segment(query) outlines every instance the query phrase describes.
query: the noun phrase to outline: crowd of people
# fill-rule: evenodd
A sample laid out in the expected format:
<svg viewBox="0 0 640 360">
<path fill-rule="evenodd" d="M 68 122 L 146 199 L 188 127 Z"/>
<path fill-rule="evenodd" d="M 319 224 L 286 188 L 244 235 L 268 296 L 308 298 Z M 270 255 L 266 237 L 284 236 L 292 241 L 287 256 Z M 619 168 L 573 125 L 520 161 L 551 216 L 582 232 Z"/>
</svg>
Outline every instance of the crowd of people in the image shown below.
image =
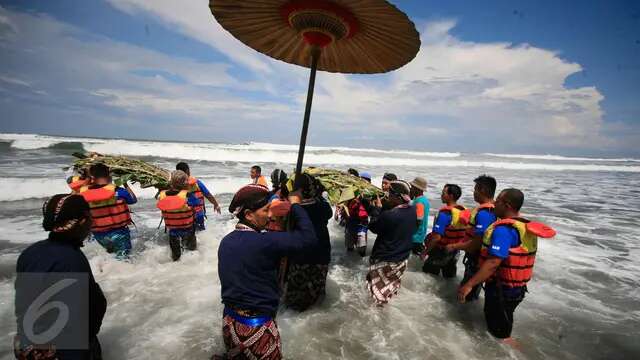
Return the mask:
<svg viewBox="0 0 640 360">
<path fill-rule="evenodd" d="M 237 219 L 236 228 L 221 240 L 218 250 L 218 270 L 223 305 L 222 334 L 227 353 L 213 356 L 219 359 L 281 359 L 283 350 L 275 317 L 280 307 L 302 312 L 322 301 L 331 258 L 331 244 L 328 225 L 332 217 L 343 227 L 346 253 L 366 257 L 370 232 L 376 235 L 369 256 L 366 286 L 374 304 L 382 308 L 398 295 L 409 258 L 415 255 L 422 263 L 422 271 L 435 277 L 452 278 L 456 276 L 460 253 L 464 252 L 464 273 L 458 289 L 458 302 L 465 303 L 477 300 L 483 287 L 485 291 L 484 314 L 488 330 L 494 337 L 510 341 L 514 311 L 524 298 L 534 266 L 538 237 L 551 237 L 556 233 L 546 225 L 526 220 L 519 214 L 525 195 L 518 189 L 504 188 L 494 200 L 497 184 L 493 176 L 481 175 L 476 178 L 473 197 L 477 205 L 470 210 L 458 203 L 463 192 L 458 184 L 444 184 L 440 197 L 443 205 L 439 210 L 428 233 L 430 204 L 426 195 L 427 181 L 420 176 L 408 182 L 391 173 L 384 173 L 381 185 L 382 197 L 355 197 L 333 209 L 323 194 L 325 190 L 317 179 L 307 174 L 291 179 L 279 168 L 272 172 L 270 189 L 259 165 L 250 169 L 250 182 L 235 193 L 228 209 Z M 132 222 L 129 207 L 138 200 L 127 183 L 120 187 L 113 184 L 107 165 L 95 164 L 80 174 L 67 180 L 72 193 L 55 195 L 43 205 L 43 225 L 50 237 L 28 247 L 18 258 L 17 273 L 48 272 L 76 272 L 89 274 L 89 291 L 87 299 L 90 313 L 87 347 L 83 350 L 58 350 L 51 344 L 36 344 L 25 334 L 20 325 L 30 302 L 21 291 L 20 276 L 16 279 L 16 312 L 18 331 L 14 348 L 17 359 L 101 359 L 100 344 L 97 337 L 107 304 L 99 285 L 94 280 L 87 260 L 80 249 L 88 234 L 118 260 L 129 261 L 132 246 L 129 226 Z M 157 192 L 157 205 L 168 237 L 172 260 L 178 261 L 183 251 L 197 250 L 196 232 L 206 229 L 206 198 L 218 213 L 222 212 L 218 203 L 201 180 L 191 176 L 188 164 L 180 162 L 172 173 L 168 189 Z M 371 182 L 371 174 L 348 169 L 350 175 Z"/>
</svg>

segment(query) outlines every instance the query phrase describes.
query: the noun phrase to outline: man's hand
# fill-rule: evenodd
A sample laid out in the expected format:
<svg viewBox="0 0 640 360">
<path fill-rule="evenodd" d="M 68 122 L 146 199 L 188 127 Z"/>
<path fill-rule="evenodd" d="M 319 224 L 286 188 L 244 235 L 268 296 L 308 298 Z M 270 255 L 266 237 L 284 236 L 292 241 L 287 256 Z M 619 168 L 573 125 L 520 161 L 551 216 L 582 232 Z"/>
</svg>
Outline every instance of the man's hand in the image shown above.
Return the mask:
<svg viewBox="0 0 640 360">
<path fill-rule="evenodd" d="M 382 202 L 379 196 L 376 196 L 376 201 L 375 199 L 374 205 L 379 208 L 382 208 Z"/>
<path fill-rule="evenodd" d="M 214 211 L 219 214 L 221 214 L 221 209 L 219 205 L 220 204 L 215 204 L 214 207 Z"/>
<path fill-rule="evenodd" d="M 459 303 L 465 303 L 467 295 L 472 291 L 472 287 L 467 284 L 469 283 L 465 283 L 465 284 L 459 287 L 458 292 L 458 299 Z"/>
</svg>

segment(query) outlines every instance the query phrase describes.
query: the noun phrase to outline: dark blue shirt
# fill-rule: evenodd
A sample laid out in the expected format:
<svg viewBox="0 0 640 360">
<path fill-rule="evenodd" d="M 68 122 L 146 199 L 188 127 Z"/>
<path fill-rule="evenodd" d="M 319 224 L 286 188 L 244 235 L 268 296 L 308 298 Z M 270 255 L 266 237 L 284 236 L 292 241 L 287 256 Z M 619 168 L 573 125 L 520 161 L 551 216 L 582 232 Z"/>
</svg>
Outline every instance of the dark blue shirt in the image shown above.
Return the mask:
<svg viewBox="0 0 640 360">
<path fill-rule="evenodd" d="M 299 253 L 316 245 L 318 241 L 311 221 L 302 207 L 295 203 L 291 208 L 295 227 L 294 231 L 288 232 L 262 232 L 234 230 L 222 239 L 218 251 L 218 272 L 221 284 L 221 292 L 222 302 L 226 305 L 241 309 L 254 311 L 262 315 L 274 316 L 279 305 L 280 291 L 278 280 L 278 272 L 281 258 Z"/>
<path fill-rule="evenodd" d="M 406 207 L 397 207 L 393 209 L 382 212 L 379 208 L 372 207 L 370 211 L 371 219 L 369 223 L 369 229 L 377 235 L 372 251 L 370 259 L 371 262 L 383 261 L 390 262 L 399 262 L 407 259 L 413 246 L 413 235 L 417 228 L 417 215 L 415 206 L 408 206 Z"/>
<path fill-rule="evenodd" d="M 313 203 L 303 204 L 302 207 L 306 211 L 308 216 L 313 224 L 314 231 L 318 239 L 317 245 L 311 247 L 300 254 L 292 256 L 289 260 L 293 263 L 302 264 L 329 264 L 330 260 L 331 248 L 330 237 L 327 225 L 333 214 L 332 207 L 323 199 L 316 199 Z"/>
<path fill-rule="evenodd" d="M 99 332 L 107 305 L 106 299 L 99 285 L 95 282 L 89 262 L 80 248 L 63 241 L 44 240 L 35 243 L 24 250 L 18 258 L 16 269 L 16 273 L 87 273 L 89 278 L 88 300 L 89 308 L 89 331 L 88 338 L 91 339 Z M 28 307 L 35 299 L 26 299 L 20 290 L 26 286 L 35 286 L 31 284 L 21 284 L 19 275 L 16 280 L 15 314 L 17 321 L 21 321 Z M 65 352 L 63 358 L 68 359 L 84 358 L 80 352 Z"/>
</svg>

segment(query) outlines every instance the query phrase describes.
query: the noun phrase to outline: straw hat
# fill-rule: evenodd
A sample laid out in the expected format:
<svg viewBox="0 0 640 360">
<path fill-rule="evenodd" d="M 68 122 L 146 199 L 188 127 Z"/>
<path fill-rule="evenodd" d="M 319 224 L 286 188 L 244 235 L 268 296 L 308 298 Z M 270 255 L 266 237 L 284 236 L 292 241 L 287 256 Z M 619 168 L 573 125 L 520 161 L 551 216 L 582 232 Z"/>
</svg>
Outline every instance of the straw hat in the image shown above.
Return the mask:
<svg viewBox="0 0 640 360">
<path fill-rule="evenodd" d="M 420 190 L 425 191 L 427 190 L 427 182 L 424 178 L 420 177 L 416 177 L 413 181 L 410 182 L 410 185 Z"/>
</svg>

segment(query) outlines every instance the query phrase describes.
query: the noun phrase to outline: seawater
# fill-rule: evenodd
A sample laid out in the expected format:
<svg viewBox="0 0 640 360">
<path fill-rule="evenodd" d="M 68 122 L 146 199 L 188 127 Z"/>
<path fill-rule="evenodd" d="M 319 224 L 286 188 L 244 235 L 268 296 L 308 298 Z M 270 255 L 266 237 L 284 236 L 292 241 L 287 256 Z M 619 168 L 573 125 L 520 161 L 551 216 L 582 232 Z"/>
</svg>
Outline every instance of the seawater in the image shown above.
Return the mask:
<svg viewBox="0 0 640 360">
<path fill-rule="evenodd" d="M 457 279 L 447 281 L 422 274 L 417 259 L 412 259 L 398 296 L 382 310 L 373 306 L 365 287 L 367 260 L 345 253 L 341 228 L 331 221 L 332 257 L 324 302 L 302 314 L 284 310 L 277 316 L 286 359 L 476 359 L 499 358 L 532 359 L 632 359 L 640 357 L 640 261 L 639 218 L 640 212 L 640 160 L 575 158 L 547 155 L 437 153 L 336 147 L 308 147 L 304 164 L 345 169 L 351 167 L 372 173 L 377 185 L 386 170 L 408 180 L 421 175 L 428 180 L 432 217 L 440 205 L 439 194 L 444 183 L 458 183 L 463 189 L 462 204 L 472 206 L 473 177 L 486 173 L 498 178 L 498 188 L 517 187 L 525 191 L 524 215 L 551 224 L 558 232 L 556 239 L 541 241 L 530 291 L 516 312 L 514 334 L 521 344 L 520 352 L 494 341 L 485 329 L 481 302 L 457 305 L 455 297 L 463 267 L 460 263 Z M 180 262 L 171 263 L 165 234 L 158 227 L 160 217 L 153 200 L 154 190 L 134 187 L 141 201 L 132 207 L 134 222 L 134 254 L 132 263 L 117 262 L 93 241 L 83 248 L 110 304 L 100 333 L 105 359 L 208 359 L 212 354 L 222 352 L 220 286 L 217 273 L 217 249 L 221 238 L 231 230 L 236 222 L 226 211 L 220 216 L 209 211 L 208 230 L 198 234 L 198 250 L 184 255 Z M 162 142 L 56 137 L 36 135 L 0 134 L 0 359 L 11 359 L 11 340 L 15 331 L 14 298 L 15 261 L 23 248 L 47 236 L 41 229 L 41 204 L 47 196 L 68 191 L 64 180 L 74 151 L 93 151 L 138 157 L 171 170 L 178 160 L 189 160 L 193 174 L 202 179 L 226 209 L 234 191 L 248 182 L 249 166 L 259 163 L 267 176 L 276 166 L 290 173 L 296 160 L 297 146 L 259 143 L 231 144 Z M 376 235 L 370 234 L 370 248 Z"/>
</svg>

